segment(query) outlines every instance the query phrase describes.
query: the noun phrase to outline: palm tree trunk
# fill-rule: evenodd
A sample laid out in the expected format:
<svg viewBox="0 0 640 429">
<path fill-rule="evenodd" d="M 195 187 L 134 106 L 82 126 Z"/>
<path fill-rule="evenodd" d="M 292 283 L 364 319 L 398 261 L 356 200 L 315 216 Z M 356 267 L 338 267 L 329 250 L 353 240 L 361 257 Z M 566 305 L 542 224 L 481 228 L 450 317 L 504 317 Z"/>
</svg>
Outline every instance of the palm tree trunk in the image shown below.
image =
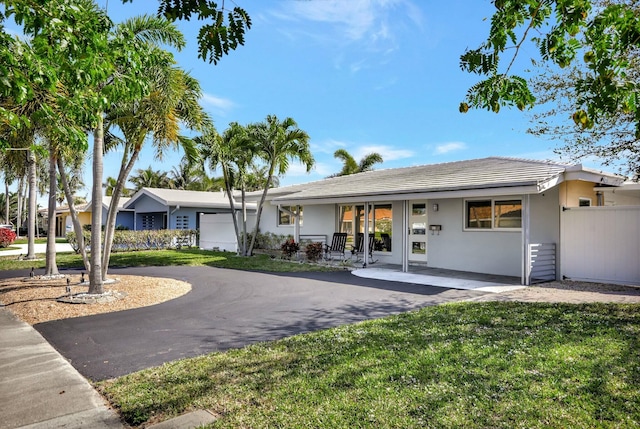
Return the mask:
<svg viewBox="0 0 640 429">
<path fill-rule="evenodd" d="M 45 275 L 50 276 L 54 276 L 59 274 L 56 262 L 55 235 L 55 219 L 56 219 L 55 215 L 57 191 L 56 160 L 55 150 L 50 145 L 49 150 L 49 187 L 48 210 L 48 218 L 54 220 L 53 222 L 49 222 L 48 229 L 46 251 Z"/>
<path fill-rule="evenodd" d="M 245 185 L 243 180 L 241 188 L 241 195 L 242 213 L 243 219 L 242 217 L 243 240 L 243 256 L 247 256 L 247 215 L 246 210 L 245 189 Z"/>
<path fill-rule="evenodd" d="M 253 253 L 253 249 L 255 245 L 256 236 L 257 236 L 259 228 L 262 211 L 263 206 L 266 199 L 266 196 L 271 184 L 271 179 L 275 171 L 275 164 L 270 165 L 269 174 L 265 183 L 265 187 L 262 194 L 259 204 L 257 208 L 256 219 L 256 223 L 254 231 L 250 245 L 247 253 L 250 257 Z"/>
<path fill-rule="evenodd" d="M 28 221 L 27 225 L 28 233 L 27 235 L 28 239 L 28 249 L 26 259 L 35 259 L 35 223 L 37 207 L 36 185 L 36 163 L 35 156 L 32 151 L 28 150 L 28 201 L 29 205 L 28 212 Z"/>
<path fill-rule="evenodd" d="M 22 206 L 23 200 L 22 195 L 23 191 L 24 183 L 23 177 L 20 177 L 18 181 L 17 200 L 16 224 L 16 231 L 18 238 L 20 235 L 20 229 L 22 225 Z"/>
<path fill-rule="evenodd" d="M 239 228 L 236 215 L 234 199 L 233 200 L 232 187 L 230 181 L 231 179 L 226 166 L 222 165 L 223 178 L 224 180 L 226 193 L 229 201 L 232 219 L 233 219 L 234 229 L 236 236 L 236 243 L 240 246 L 241 240 L 240 242 Z M 242 255 L 245 249 L 238 248 L 237 254 Z"/>
<path fill-rule="evenodd" d="M 68 205 L 73 224 L 79 251 L 82 258 L 85 269 L 87 273 L 91 273 L 89 260 L 87 255 L 82 226 L 79 220 L 78 214 L 75 208 L 73 197 L 64 168 L 61 157 L 57 161 L 58 169 Z"/>
<path fill-rule="evenodd" d="M 89 282 L 89 294 L 100 294 L 104 293 L 102 272 L 101 265 L 102 236 L 101 232 L 102 222 L 102 190 L 101 186 L 103 177 L 103 152 L 104 142 L 103 113 L 99 111 L 98 118 L 98 123 L 94 131 L 93 164 L 92 205 L 91 240 L 91 246 Z"/>
<path fill-rule="evenodd" d="M 11 220 L 10 211 L 10 204 L 9 185 L 9 181 L 5 174 L 5 223 L 9 224 L 10 222 L 11 224 L 10 218 Z"/>
<path fill-rule="evenodd" d="M 128 177 L 133 167 L 139 156 L 139 149 L 134 149 L 128 162 L 125 160 L 127 153 L 126 149 L 122 159 L 121 167 L 116 184 L 112 191 L 111 200 L 107 216 L 107 221 L 105 227 L 105 233 L 102 268 L 102 277 L 104 281 L 106 278 L 114 236 L 119 202 Z"/>
</svg>

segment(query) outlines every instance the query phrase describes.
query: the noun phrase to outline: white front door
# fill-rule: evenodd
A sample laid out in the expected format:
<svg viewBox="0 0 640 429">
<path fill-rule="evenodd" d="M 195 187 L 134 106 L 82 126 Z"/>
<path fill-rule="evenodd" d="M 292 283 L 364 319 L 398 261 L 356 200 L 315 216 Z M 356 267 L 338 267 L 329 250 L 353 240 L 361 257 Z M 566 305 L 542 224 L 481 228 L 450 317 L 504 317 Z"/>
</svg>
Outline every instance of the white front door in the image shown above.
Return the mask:
<svg viewBox="0 0 640 429">
<path fill-rule="evenodd" d="M 426 200 L 409 201 L 409 210 L 408 253 L 408 258 L 409 262 L 427 262 L 427 230 L 428 226 L 427 221 L 428 206 Z"/>
</svg>

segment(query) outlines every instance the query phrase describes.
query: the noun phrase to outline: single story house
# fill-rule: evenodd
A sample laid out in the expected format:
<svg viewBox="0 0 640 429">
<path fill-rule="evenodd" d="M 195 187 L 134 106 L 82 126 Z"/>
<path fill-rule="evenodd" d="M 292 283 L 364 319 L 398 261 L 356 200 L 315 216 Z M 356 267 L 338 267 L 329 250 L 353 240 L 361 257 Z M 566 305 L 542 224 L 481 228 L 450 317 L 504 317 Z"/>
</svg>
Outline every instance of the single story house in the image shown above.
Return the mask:
<svg viewBox="0 0 640 429">
<path fill-rule="evenodd" d="M 223 192 L 210 192 L 152 188 L 142 188 L 124 204 L 124 208 L 133 212 L 133 230 L 173 229 L 192 229 L 200 232 L 198 245 L 202 248 L 209 249 L 216 248 L 220 250 L 237 251 L 237 246 L 230 205 L 227 195 Z M 255 217 L 256 203 L 249 203 L 246 208 L 249 217 Z M 234 207 L 237 217 L 241 218 L 241 202 L 234 200 Z"/>
<path fill-rule="evenodd" d="M 64 236 L 69 232 L 73 232 L 73 225 L 69 207 L 66 205 L 56 208 L 56 236 Z M 134 229 L 133 220 L 133 211 L 129 209 L 125 209 L 124 206 L 130 199 L 126 197 L 121 197 L 118 206 L 118 213 L 116 217 L 116 226 L 120 226 L 129 229 Z M 76 205 L 75 208 L 82 226 L 91 224 L 92 220 L 92 209 L 91 202 Z M 102 225 L 106 224 L 108 210 L 111 200 L 111 196 L 103 196 L 102 211 Z"/>
<path fill-rule="evenodd" d="M 499 157 L 481 159 L 371 171 L 269 190 L 260 225 L 261 231 L 292 235 L 299 239 L 324 236 L 330 243 L 333 233 L 346 232 L 350 242 L 354 242 L 354 234 L 368 232 L 375 235 L 374 260 L 402 266 L 404 272 L 412 265 L 426 264 L 431 267 L 489 274 L 520 277 L 523 285 L 533 281 L 554 279 L 560 276 L 558 260 L 561 232 L 561 208 L 611 205 L 612 190 L 621 189 L 624 177 L 574 165 L 568 165 L 550 162 Z M 258 201 L 260 193 L 251 193 L 252 201 Z M 370 262 L 365 254 L 365 263 Z"/>
</svg>

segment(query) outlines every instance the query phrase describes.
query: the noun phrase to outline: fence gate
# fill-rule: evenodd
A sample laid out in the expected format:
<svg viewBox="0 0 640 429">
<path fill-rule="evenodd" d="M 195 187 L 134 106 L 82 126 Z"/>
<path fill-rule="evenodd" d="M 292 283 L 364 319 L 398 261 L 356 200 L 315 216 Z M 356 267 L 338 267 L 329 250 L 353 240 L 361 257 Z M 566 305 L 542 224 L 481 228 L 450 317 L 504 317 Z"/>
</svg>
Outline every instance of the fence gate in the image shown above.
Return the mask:
<svg viewBox="0 0 640 429">
<path fill-rule="evenodd" d="M 614 207 L 589 207 L 563 208 L 561 215 L 561 255 L 560 264 L 562 278 L 610 283 L 633 284 L 640 285 L 640 206 L 616 206 Z"/>
</svg>

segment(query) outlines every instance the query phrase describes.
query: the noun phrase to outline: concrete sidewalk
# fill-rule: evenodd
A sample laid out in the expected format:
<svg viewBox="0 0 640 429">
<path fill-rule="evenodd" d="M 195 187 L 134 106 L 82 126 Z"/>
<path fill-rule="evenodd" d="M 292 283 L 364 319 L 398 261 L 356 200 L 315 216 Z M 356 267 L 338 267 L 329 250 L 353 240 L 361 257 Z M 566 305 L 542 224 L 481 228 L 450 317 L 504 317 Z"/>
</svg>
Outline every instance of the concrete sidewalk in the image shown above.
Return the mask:
<svg viewBox="0 0 640 429">
<path fill-rule="evenodd" d="M 44 339 L 34 328 L 18 319 L 8 310 L 0 304 L 0 429 L 86 429 L 121 429 L 129 427 L 121 422 L 120 417 L 93 388 L 87 380 Z M 216 416 L 205 410 L 197 410 L 148 427 L 155 429 L 191 429 L 213 422 Z"/>
<path fill-rule="evenodd" d="M 109 408 L 103 399 L 83 377 L 31 326 L 19 320 L 8 310 L 0 305 L 0 429 L 17 428 L 122 428 L 123 426 L 117 413 Z"/>
<path fill-rule="evenodd" d="M 27 255 L 28 251 L 28 244 L 13 244 L 11 249 L 1 250 L 0 252 L 0 256 L 14 256 Z M 70 244 L 66 243 L 56 243 L 56 253 L 69 252 L 74 252 L 74 251 Z M 34 254 L 46 254 L 46 243 L 36 243 L 34 246 Z M 14 250 L 13 247 L 18 247 Z"/>
</svg>

